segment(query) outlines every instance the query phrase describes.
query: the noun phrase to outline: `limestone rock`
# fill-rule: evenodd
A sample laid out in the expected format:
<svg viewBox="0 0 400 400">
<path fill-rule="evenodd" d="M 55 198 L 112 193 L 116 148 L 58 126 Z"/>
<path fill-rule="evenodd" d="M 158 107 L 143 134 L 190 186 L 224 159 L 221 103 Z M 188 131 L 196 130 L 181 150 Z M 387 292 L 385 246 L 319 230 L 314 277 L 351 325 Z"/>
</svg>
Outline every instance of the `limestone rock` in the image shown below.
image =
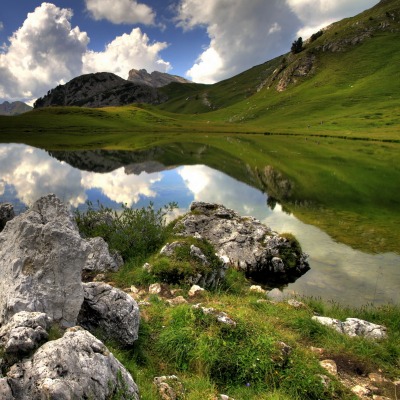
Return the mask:
<svg viewBox="0 0 400 400">
<path fill-rule="evenodd" d="M 298 309 L 300 308 L 304 308 L 306 307 L 305 304 L 297 300 L 293 299 L 289 299 L 288 302 L 288 304 L 294 308 Z"/>
<path fill-rule="evenodd" d="M 191 212 L 178 222 L 175 227 L 177 233 L 184 236 L 194 236 L 199 234 L 213 245 L 217 251 L 218 256 L 228 258 L 231 265 L 242 270 L 254 279 L 265 281 L 286 281 L 301 275 L 308 270 L 307 255 L 302 253 L 295 241 L 291 240 L 279 235 L 253 217 L 242 217 L 232 210 L 228 209 L 221 205 L 201 202 L 194 202 L 191 206 Z"/>
<path fill-rule="evenodd" d="M 357 395 L 357 396 L 363 398 L 361 397 L 367 396 L 370 394 L 370 390 L 369 389 L 365 387 L 360 385 L 355 385 L 351 390 L 353 393 Z"/>
<path fill-rule="evenodd" d="M 139 399 L 138 388 L 130 375 L 108 350 L 104 344 L 89 333 L 78 327 L 68 329 L 62 338 L 48 342 L 38 349 L 32 357 L 12 366 L 7 375 L 7 382 L 11 387 L 15 400 L 24 400 L 61 399 L 69 400 L 78 399 L 88 399 L 105 400 L 111 398 L 119 389 L 121 393 L 120 399 Z"/>
<path fill-rule="evenodd" d="M 14 396 L 12 394 L 11 388 L 8 383 L 7 380 L 7 378 L 0 378 L 0 399 L 3 400 L 15 400 Z"/>
<path fill-rule="evenodd" d="M 338 371 L 337 370 L 337 365 L 335 361 L 333 360 L 322 360 L 324 361 L 320 361 L 320 365 L 325 369 L 332 375 L 336 376 Z"/>
<path fill-rule="evenodd" d="M 15 216 L 13 205 L 9 203 L 3 203 L 1 204 L 0 205 L 0 231 L 3 229 L 6 223 L 14 218 Z"/>
<path fill-rule="evenodd" d="M 50 320 L 46 314 L 37 312 L 27 312 L 23 311 L 14 315 L 13 315 L 7 324 L 1 327 L 0 332 L 0 344 L 3 348 L 5 353 L 26 353 L 38 348 L 41 343 L 48 338 L 47 332 L 50 327 Z"/>
<path fill-rule="evenodd" d="M 78 323 L 90 331 L 94 331 L 99 328 L 107 338 L 112 339 L 120 343 L 124 346 L 132 345 L 138 339 L 139 319 L 139 308 L 135 300 L 126 293 L 107 284 L 97 282 L 83 283 L 84 293 L 84 301 L 78 317 Z"/>
<path fill-rule="evenodd" d="M 161 293 L 162 289 L 161 285 L 158 283 L 154 283 L 149 286 L 149 293 L 152 294 L 157 294 Z"/>
<path fill-rule="evenodd" d="M 331 327 L 340 333 L 342 333 L 352 337 L 357 336 L 364 337 L 368 339 L 383 339 L 387 337 L 386 327 L 368 322 L 360 319 L 354 318 L 348 318 L 343 322 L 329 317 L 314 316 L 312 319 L 324 325 Z"/>
<path fill-rule="evenodd" d="M 177 376 L 173 375 L 167 376 L 155 377 L 153 381 L 156 386 L 160 396 L 161 400 L 176 400 L 180 399 L 184 397 L 184 389 L 182 384 L 179 380 Z"/>
<path fill-rule="evenodd" d="M 260 286 L 258 285 L 252 285 L 249 290 L 252 292 L 263 294 L 265 294 L 268 292 Z"/>
<path fill-rule="evenodd" d="M 0 324 L 4 324 L 15 314 L 21 311 L 44 312 L 54 321 L 65 327 L 74 325 L 83 300 L 83 290 L 81 282 L 82 268 L 86 261 L 89 250 L 88 244 L 80 236 L 76 225 L 70 212 L 55 195 L 48 195 L 35 202 L 31 209 L 8 222 L 5 228 L 0 234 L 0 269 L 1 273 L 0 288 Z"/>
<path fill-rule="evenodd" d="M 205 289 L 197 285 L 192 285 L 192 286 L 189 291 L 188 294 L 190 297 L 193 297 L 202 293 L 206 290 Z"/>
<path fill-rule="evenodd" d="M 183 304 L 187 304 L 188 303 L 186 299 L 182 296 L 178 296 L 172 299 L 167 300 L 167 302 L 170 306 L 174 306 Z"/>
<path fill-rule="evenodd" d="M 204 315 L 212 315 L 217 321 L 221 323 L 229 326 L 236 327 L 237 323 L 233 320 L 224 312 L 219 311 L 211 307 L 210 308 L 202 307 L 201 304 L 197 304 L 193 306 L 194 309 L 198 309 L 202 311 Z"/>
<path fill-rule="evenodd" d="M 121 256 L 117 253 L 112 255 L 110 254 L 108 245 L 102 237 L 98 237 L 88 239 L 90 250 L 87 260 L 83 268 L 85 271 L 102 272 L 107 272 L 109 271 L 114 272 L 118 270 L 123 264 L 123 260 Z"/>
</svg>

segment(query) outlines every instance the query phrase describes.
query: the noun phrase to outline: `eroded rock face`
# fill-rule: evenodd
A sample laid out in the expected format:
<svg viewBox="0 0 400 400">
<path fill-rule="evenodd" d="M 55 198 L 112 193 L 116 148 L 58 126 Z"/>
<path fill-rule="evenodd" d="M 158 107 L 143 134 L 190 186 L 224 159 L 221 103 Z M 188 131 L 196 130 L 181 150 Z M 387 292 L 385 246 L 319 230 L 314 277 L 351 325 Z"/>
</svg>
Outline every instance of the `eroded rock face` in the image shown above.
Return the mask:
<svg viewBox="0 0 400 400">
<path fill-rule="evenodd" d="M 37 312 L 28 312 L 22 311 L 22 312 L 15 314 L 6 325 L 2 326 L 0 330 L 0 345 L 6 354 L 15 353 L 21 354 L 29 352 L 39 347 L 42 342 L 48 339 L 48 334 L 47 332 L 50 327 L 50 319 L 46 314 Z"/>
<path fill-rule="evenodd" d="M 120 399 L 139 400 L 138 388 L 130 375 L 122 365 L 108 350 L 104 344 L 88 332 L 78 327 L 74 327 L 67 330 L 62 338 L 57 340 L 48 342 L 38 349 L 32 357 L 21 362 L 13 365 L 7 374 L 7 381 L 0 382 L 0 391 L 3 384 L 5 394 L 10 386 L 15 400 L 25 400 L 60 399 L 64 400 L 87 399 L 105 400 L 111 398 L 120 389 Z"/>
<path fill-rule="evenodd" d="M 83 284 L 84 290 L 84 301 L 78 319 L 79 324 L 90 331 L 94 331 L 99 328 L 105 336 L 125 346 L 132 345 L 137 339 L 140 319 L 139 314 L 139 308 L 135 300 L 126 293 L 107 284 L 99 282 L 91 282 Z"/>
<path fill-rule="evenodd" d="M 244 271 L 248 275 L 257 280 L 264 281 L 287 281 L 306 272 L 309 268 L 307 261 L 307 256 L 294 241 L 279 235 L 253 217 L 242 217 L 232 210 L 228 209 L 221 205 L 201 202 L 194 202 L 191 206 L 191 212 L 176 224 L 175 230 L 179 235 L 190 236 L 200 235 L 211 243 L 217 251 L 217 255 L 223 259 L 228 259 L 231 265 Z"/>
<path fill-rule="evenodd" d="M 86 263 L 83 268 L 85 271 L 98 272 L 105 272 L 110 271 L 114 272 L 118 270 L 123 264 L 122 257 L 118 254 L 110 254 L 108 245 L 102 237 L 98 237 L 88 239 L 90 247 L 90 251 Z"/>
<path fill-rule="evenodd" d="M 4 203 L 0 204 L 0 232 L 4 227 L 7 222 L 13 219 L 15 215 L 13 205 L 9 203 Z"/>
<path fill-rule="evenodd" d="M 70 212 L 55 195 L 48 195 L 35 202 L 31 209 L 8 222 L 5 228 L 0 234 L 0 325 L 5 323 L 15 314 L 21 311 L 40 312 L 46 313 L 51 320 L 65 327 L 74 325 L 83 301 L 83 290 L 81 282 L 82 268 L 86 261 L 89 250 L 87 242 L 80 237 L 78 230 Z"/>
</svg>

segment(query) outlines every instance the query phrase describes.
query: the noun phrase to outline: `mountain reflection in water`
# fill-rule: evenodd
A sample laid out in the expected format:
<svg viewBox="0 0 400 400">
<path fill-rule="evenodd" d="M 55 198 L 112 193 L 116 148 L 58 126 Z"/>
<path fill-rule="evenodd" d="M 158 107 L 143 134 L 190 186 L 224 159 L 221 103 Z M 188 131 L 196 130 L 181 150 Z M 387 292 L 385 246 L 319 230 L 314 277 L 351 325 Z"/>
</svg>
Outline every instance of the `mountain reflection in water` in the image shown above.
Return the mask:
<svg viewBox="0 0 400 400">
<path fill-rule="evenodd" d="M 311 270 L 292 284 L 283 289 L 284 293 L 297 293 L 337 301 L 348 305 L 359 306 L 369 303 L 400 303 L 400 293 L 397 288 L 400 281 L 400 256 L 392 253 L 377 254 L 373 255 L 364 253 L 332 240 L 326 233 L 311 225 L 307 225 L 283 211 L 278 203 L 272 211 L 267 205 L 267 195 L 252 187 L 236 180 L 221 172 L 203 165 L 188 165 L 171 168 L 154 159 L 162 149 L 154 149 L 140 153 L 99 151 L 93 152 L 48 152 L 23 145 L 9 144 L 0 146 L 0 202 L 12 202 L 19 213 L 44 194 L 53 193 L 73 207 L 84 208 L 87 201 L 99 201 L 108 207 L 119 208 L 122 203 L 136 207 L 146 206 L 151 200 L 157 208 L 171 201 L 179 202 L 180 213 L 185 213 L 193 200 L 221 203 L 243 215 L 252 215 L 279 232 L 291 232 L 297 237 L 304 251 L 310 254 Z"/>
</svg>

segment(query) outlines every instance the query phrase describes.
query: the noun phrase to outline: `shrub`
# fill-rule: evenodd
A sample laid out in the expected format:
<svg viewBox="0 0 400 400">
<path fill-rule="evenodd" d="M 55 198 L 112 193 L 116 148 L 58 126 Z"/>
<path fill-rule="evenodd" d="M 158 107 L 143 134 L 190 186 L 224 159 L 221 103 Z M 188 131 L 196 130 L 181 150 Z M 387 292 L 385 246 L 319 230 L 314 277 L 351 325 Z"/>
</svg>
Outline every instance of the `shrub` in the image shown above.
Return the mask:
<svg viewBox="0 0 400 400">
<path fill-rule="evenodd" d="M 169 231 L 166 224 L 165 219 L 166 214 L 178 206 L 176 203 L 170 203 L 162 208 L 155 210 L 151 202 L 149 206 L 138 209 L 134 209 L 126 205 L 122 205 L 122 211 L 118 212 L 99 203 L 97 210 L 90 201 L 88 204 L 88 208 L 85 212 L 75 211 L 75 218 L 82 236 L 87 237 L 94 237 L 98 236 L 102 237 L 109 245 L 110 250 L 118 251 L 125 260 L 137 257 L 142 257 L 151 253 L 158 249 L 166 239 Z"/>
</svg>

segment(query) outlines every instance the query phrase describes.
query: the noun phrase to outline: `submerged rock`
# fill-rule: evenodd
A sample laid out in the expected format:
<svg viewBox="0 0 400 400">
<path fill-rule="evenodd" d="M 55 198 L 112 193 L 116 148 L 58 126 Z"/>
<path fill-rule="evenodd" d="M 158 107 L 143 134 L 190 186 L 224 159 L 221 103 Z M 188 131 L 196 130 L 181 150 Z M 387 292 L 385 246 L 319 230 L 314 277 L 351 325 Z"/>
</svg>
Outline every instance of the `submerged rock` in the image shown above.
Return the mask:
<svg viewBox="0 0 400 400">
<path fill-rule="evenodd" d="M 67 400 L 80 399 L 89 399 L 104 400 L 112 398 L 118 393 L 121 400 L 139 400 L 138 388 L 130 375 L 122 365 L 108 350 L 104 344 L 89 333 L 78 327 L 68 329 L 62 338 L 48 342 L 38 349 L 30 359 L 25 359 L 21 362 L 13 365 L 7 373 L 7 377 L 0 382 L 0 393 L 10 394 L 10 389 L 13 396 L 9 399 L 22 400 L 63 399 Z"/>
<path fill-rule="evenodd" d="M 107 284 L 99 282 L 91 282 L 83 284 L 84 292 L 84 301 L 78 317 L 78 323 L 85 328 L 92 332 L 100 329 L 107 339 L 113 340 L 124 346 L 132 345 L 138 339 L 139 321 L 139 308 L 135 300 L 126 293 Z"/>
<path fill-rule="evenodd" d="M 228 258 L 231 265 L 242 270 L 249 276 L 256 280 L 264 281 L 289 281 L 305 273 L 309 268 L 307 261 L 308 256 L 302 252 L 298 242 L 293 238 L 279 235 L 253 217 L 241 217 L 234 211 L 217 204 L 198 202 L 194 202 L 191 206 L 191 213 L 188 214 L 175 225 L 175 231 L 180 235 L 193 237 L 199 235 L 210 242 L 215 248 L 219 257 L 224 259 Z"/>
<path fill-rule="evenodd" d="M 72 216 L 68 210 L 55 195 L 48 195 L 35 202 L 31 209 L 8 222 L 5 228 L 0 234 L 0 324 L 4 324 L 15 314 L 21 311 L 44 312 L 54 321 L 65 327 L 74 325 L 83 301 L 83 291 L 81 281 L 82 268 L 86 261 L 89 249 L 88 243 L 81 238 Z"/>
</svg>

